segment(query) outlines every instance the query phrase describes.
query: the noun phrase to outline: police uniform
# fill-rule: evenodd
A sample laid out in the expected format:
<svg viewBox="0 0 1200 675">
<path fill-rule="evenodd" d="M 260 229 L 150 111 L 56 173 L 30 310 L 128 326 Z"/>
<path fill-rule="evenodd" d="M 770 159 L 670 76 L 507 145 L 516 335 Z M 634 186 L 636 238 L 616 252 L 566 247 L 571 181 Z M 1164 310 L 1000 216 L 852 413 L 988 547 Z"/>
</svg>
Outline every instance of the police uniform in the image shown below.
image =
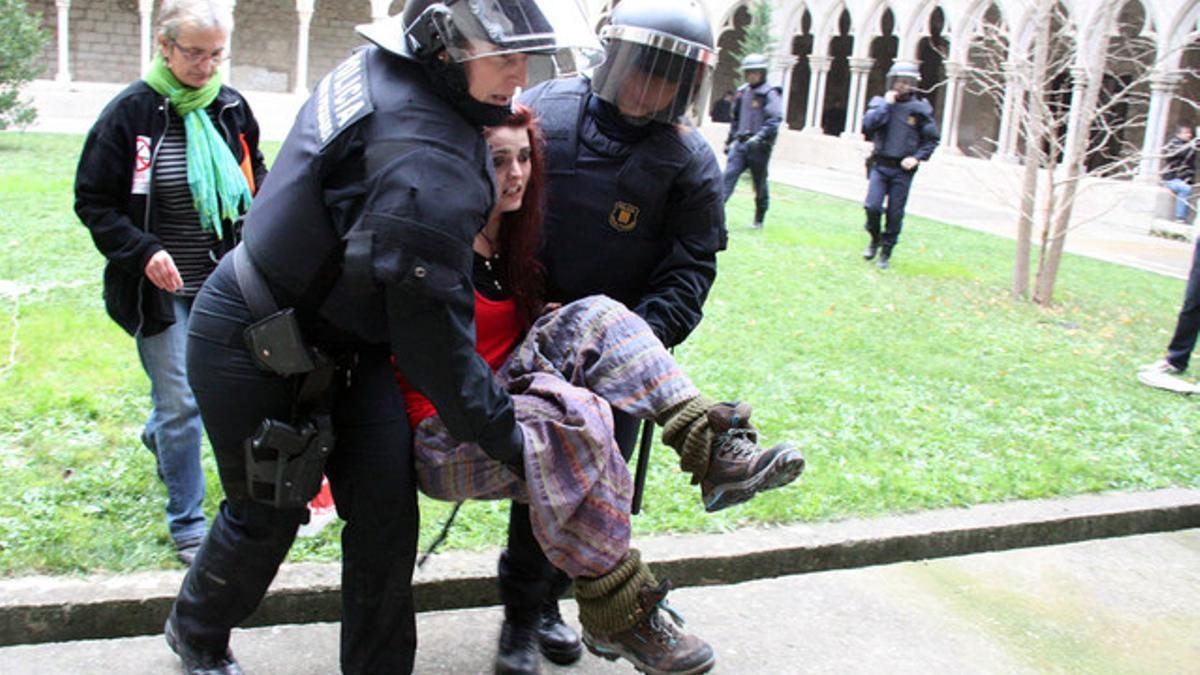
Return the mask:
<svg viewBox="0 0 1200 675">
<path fill-rule="evenodd" d="M 519 101 L 536 111 L 546 142 L 547 206 L 545 210 L 541 261 L 545 265 L 548 301 L 565 303 L 598 293 L 610 296 L 641 316 L 667 348 L 681 343 L 702 320 L 702 307 L 716 275 L 716 256 L 727 244 L 720 168 L 710 147 L 697 130 L 658 122 L 639 126 L 623 121 L 615 108 L 591 93 L 587 78 L 548 81 L 522 94 Z M 509 611 L 540 603 L 548 595 L 555 598 L 570 584 L 563 574 L 553 580 L 552 570 L 532 533 L 527 505 L 513 502 L 509 525 L 508 547 L 499 565 L 501 599 Z M 639 420 L 614 409 L 614 435 L 627 459 L 633 452 Z"/>
<path fill-rule="evenodd" d="M 782 104 L 779 89 L 768 84 L 765 80 L 756 85 L 742 84 L 732 105 L 732 120 L 726 145 L 728 152 L 724 177 L 725 201 L 731 197 L 742 173 L 748 168 L 751 173 L 755 194 L 755 226 L 761 226 L 769 206 L 768 165 L 771 153 L 782 118 Z"/>
<path fill-rule="evenodd" d="M 280 306 L 294 308 L 301 334 L 315 347 L 342 365 L 332 383 L 332 402 L 327 406 L 336 442 L 325 467 L 339 511 L 344 521 L 341 649 L 344 672 L 411 672 L 416 642 L 411 577 L 419 527 L 409 428 L 390 359 L 416 388 L 427 394 L 456 438 L 476 441 L 496 458 L 519 456 L 522 443 L 509 397 L 495 385 L 489 368 L 474 350 L 471 241 L 492 208 L 496 186 L 480 130 L 433 90 L 419 64 L 373 46 L 357 51 L 320 82 L 303 108 L 247 218 L 242 248 L 224 259 L 194 304 L 187 369 L 217 458 L 226 497 L 205 543 L 185 579 L 172 614 L 179 634 L 188 645 L 212 653 L 224 653 L 231 630 L 257 607 L 307 513 L 303 505 L 283 509 L 251 498 L 246 443 L 265 419 L 288 421 L 302 417 L 298 377 L 281 377 L 257 367 L 242 337 L 253 321 L 234 260 L 243 254 Z"/>
<path fill-rule="evenodd" d="M 908 170 L 901 167 L 901 161 L 909 155 L 923 162 L 930 158 L 941 137 L 933 116 L 933 108 L 926 99 L 914 97 L 888 104 L 884 97 L 872 97 L 863 119 L 863 132 L 875 145 L 870 161 L 869 187 L 864 206 L 868 217 L 865 228 L 874 240 L 880 240 L 886 255 L 896 243 L 901 232 L 906 202 L 916 168 Z M 886 230 L 880 233 L 885 196 L 887 217 Z"/>
</svg>

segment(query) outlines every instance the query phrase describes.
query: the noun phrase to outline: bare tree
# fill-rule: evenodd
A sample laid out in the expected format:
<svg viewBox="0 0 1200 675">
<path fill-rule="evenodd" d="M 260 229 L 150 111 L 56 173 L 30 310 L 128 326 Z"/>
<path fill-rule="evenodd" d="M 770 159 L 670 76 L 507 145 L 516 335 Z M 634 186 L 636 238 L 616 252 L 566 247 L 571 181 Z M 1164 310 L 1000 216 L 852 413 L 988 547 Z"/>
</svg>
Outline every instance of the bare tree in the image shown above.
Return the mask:
<svg viewBox="0 0 1200 675">
<path fill-rule="evenodd" d="M 1015 298 L 1029 296 L 1030 257 L 1036 243 L 1039 256 L 1031 297 L 1036 304 L 1050 305 L 1069 229 L 1081 225 L 1072 219 L 1077 204 L 1095 178 L 1130 179 L 1138 171 L 1151 94 L 1150 80 L 1171 55 L 1159 52 L 1153 40 L 1142 36 L 1146 16 L 1139 0 L 1095 3 L 1087 17 L 1071 17 L 1059 0 L 1027 0 L 1020 9 L 1031 13 L 1034 30 L 1028 45 L 1010 43 L 1010 30 L 994 21 L 980 20 L 966 69 L 968 90 L 991 98 L 998 106 L 1010 105 L 1011 123 L 1019 130 L 1023 167 L 1012 292 Z"/>
</svg>

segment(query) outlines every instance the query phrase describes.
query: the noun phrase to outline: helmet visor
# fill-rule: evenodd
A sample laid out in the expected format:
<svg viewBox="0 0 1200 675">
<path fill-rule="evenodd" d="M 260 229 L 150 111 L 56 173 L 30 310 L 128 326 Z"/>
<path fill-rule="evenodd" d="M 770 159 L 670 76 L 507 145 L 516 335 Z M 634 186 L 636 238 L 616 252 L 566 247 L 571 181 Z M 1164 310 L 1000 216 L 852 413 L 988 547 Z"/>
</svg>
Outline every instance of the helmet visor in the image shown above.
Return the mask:
<svg viewBox="0 0 1200 675">
<path fill-rule="evenodd" d="M 594 75 L 592 85 L 595 94 L 616 107 L 625 117 L 671 123 L 691 112 L 692 105 L 706 100 L 716 59 L 714 51 L 705 46 L 639 27 L 609 25 L 600 33 L 606 44 L 607 59 Z"/>
<path fill-rule="evenodd" d="M 564 76 L 597 66 L 603 59 L 603 51 L 588 24 L 583 9 L 577 0 L 451 0 L 432 18 L 451 58 L 457 62 L 524 52 L 534 59 L 547 61 L 557 76 Z M 536 65 L 536 69 L 546 69 L 546 64 Z"/>
</svg>

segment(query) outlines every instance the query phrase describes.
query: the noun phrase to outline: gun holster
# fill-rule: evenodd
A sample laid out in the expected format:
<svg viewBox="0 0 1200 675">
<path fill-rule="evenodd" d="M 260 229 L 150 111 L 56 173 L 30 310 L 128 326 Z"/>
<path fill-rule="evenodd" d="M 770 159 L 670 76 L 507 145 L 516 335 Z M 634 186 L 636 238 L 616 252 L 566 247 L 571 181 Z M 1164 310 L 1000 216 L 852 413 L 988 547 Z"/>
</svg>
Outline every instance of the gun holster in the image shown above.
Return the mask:
<svg viewBox="0 0 1200 675">
<path fill-rule="evenodd" d="M 328 415 L 315 415 L 297 428 L 274 419 L 264 419 L 254 434 L 245 441 L 248 492 L 252 499 L 281 509 L 302 508 L 318 493 L 321 485 L 324 465 L 333 448 L 335 439 Z"/>
<path fill-rule="evenodd" d="M 251 499 L 280 508 L 302 508 L 319 492 L 325 463 L 335 444 L 331 415 L 337 388 L 334 377 L 340 370 L 338 364 L 307 343 L 303 335 L 293 308 L 279 309 L 267 283 L 250 258 L 243 243 L 233 250 L 237 282 L 255 322 L 245 329 L 243 335 L 247 347 L 259 368 L 283 377 L 296 377 L 298 387 L 294 405 L 294 425 L 270 418 L 264 419 L 254 433 L 244 441 L 248 493 Z"/>
</svg>

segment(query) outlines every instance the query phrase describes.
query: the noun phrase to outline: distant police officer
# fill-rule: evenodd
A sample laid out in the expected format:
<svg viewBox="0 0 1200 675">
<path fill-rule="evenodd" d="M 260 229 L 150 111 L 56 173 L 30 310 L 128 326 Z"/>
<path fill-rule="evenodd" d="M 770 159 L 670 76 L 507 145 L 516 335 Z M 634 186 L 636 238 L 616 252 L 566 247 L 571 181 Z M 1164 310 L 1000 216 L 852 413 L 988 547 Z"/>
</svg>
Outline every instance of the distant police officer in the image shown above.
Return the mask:
<svg viewBox="0 0 1200 675">
<path fill-rule="evenodd" d="M 716 253 L 726 247 L 721 171 L 713 151 L 699 133 L 680 121 L 706 98 L 716 60 L 711 27 L 702 5 L 693 0 L 622 0 L 601 33 L 607 59 L 590 80 L 583 77 L 547 82 L 523 94 L 520 100 L 538 113 L 547 142 L 547 202 L 542 260 L 546 268 L 548 301 L 566 302 L 597 293 L 614 297 L 644 318 L 665 346 L 680 344 L 701 320 L 703 304 L 716 275 Z M 505 614 L 496 672 L 513 673 L 538 672 L 537 648 L 557 663 L 571 663 L 581 655 L 579 637 L 559 618 L 557 600 L 568 584 L 560 574 L 547 581 L 548 563 L 533 537 L 527 506 L 513 503 L 507 551 L 501 557 L 499 578 Z M 617 440 L 628 457 L 637 436 L 637 421 L 614 410 Z M 672 668 L 706 662 L 702 653 L 673 655 Z"/>
<path fill-rule="evenodd" d="M 940 135 L 933 117 L 933 110 L 928 101 L 915 95 L 920 75 L 915 63 L 897 61 L 887 72 L 886 80 L 887 92 L 881 97 L 872 97 L 863 119 L 863 132 L 874 144 L 873 153 L 868 161 L 869 188 L 865 202 L 866 220 L 865 228 L 870 236 L 870 241 L 863 253 L 864 259 L 871 260 L 878 254 L 877 268 L 886 269 L 902 228 L 905 207 L 912 180 L 920 162 L 928 160 L 939 142 Z M 886 229 L 881 233 L 881 217 L 886 197 Z"/>
<path fill-rule="evenodd" d="M 782 105 L 780 91 L 766 82 L 768 58 L 760 54 L 749 54 L 742 60 L 741 70 L 746 81 L 739 89 L 732 105 L 732 119 L 725 147 L 727 161 L 724 176 L 726 202 L 730 198 L 742 173 L 748 168 L 751 172 L 755 194 L 755 214 L 752 228 L 761 228 L 769 205 L 768 164 L 782 118 Z"/>
<path fill-rule="evenodd" d="M 224 259 L 196 299 L 189 335 L 188 371 L 217 459 L 226 499 L 180 590 L 164 632 L 188 673 L 241 673 L 228 648 L 229 632 L 257 607 L 307 513 L 305 504 L 318 489 L 322 470 L 328 475 L 344 526 L 340 667 L 347 673 L 411 672 L 416 640 L 411 584 L 418 520 L 408 424 L 390 360 L 432 401 L 455 436 L 477 442 L 491 455 L 521 472 L 523 441 L 509 397 L 494 384 L 490 369 L 474 350 L 471 240 L 485 222 L 495 199 L 495 181 L 479 127 L 497 123 L 510 113 L 512 95 L 526 82 L 527 53 L 553 54 L 559 64 L 594 65 L 603 54 L 575 5 L 557 0 L 504 0 L 492 2 L 409 0 L 402 15 L 359 30 L 376 45 L 357 51 L 320 82 L 299 115 L 245 225 L 245 243 Z M 561 49 L 569 43 L 592 47 L 566 58 Z"/>
</svg>

